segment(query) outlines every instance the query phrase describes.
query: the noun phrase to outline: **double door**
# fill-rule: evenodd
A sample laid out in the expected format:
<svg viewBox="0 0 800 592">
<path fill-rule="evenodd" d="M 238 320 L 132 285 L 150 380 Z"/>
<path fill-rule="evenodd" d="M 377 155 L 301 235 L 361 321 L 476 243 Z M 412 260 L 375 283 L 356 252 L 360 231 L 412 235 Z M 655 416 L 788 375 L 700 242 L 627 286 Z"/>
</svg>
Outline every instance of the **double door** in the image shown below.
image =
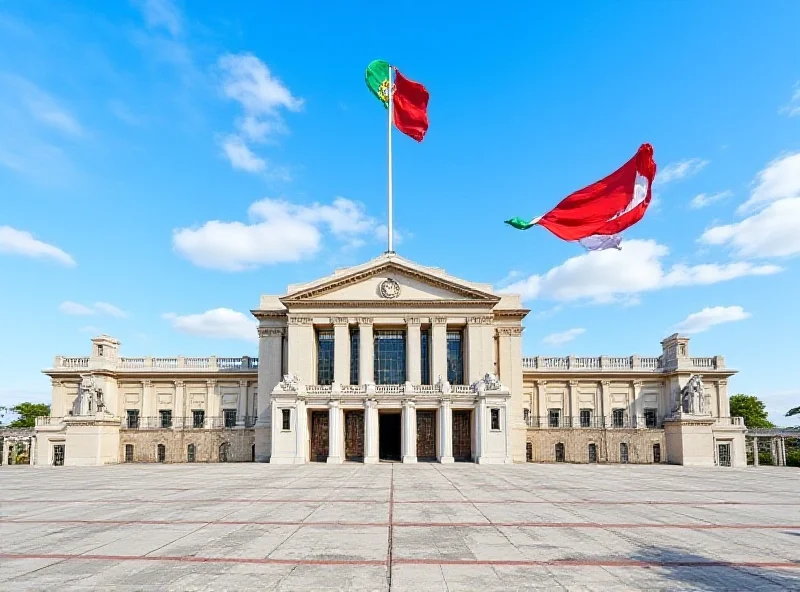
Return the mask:
<svg viewBox="0 0 800 592">
<path fill-rule="evenodd" d="M 416 455 L 419 460 L 436 460 L 436 411 L 430 410 L 416 410 L 417 437 L 417 446 Z"/>
<path fill-rule="evenodd" d="M 472 437 L 471 433 L 472 413 L 470 410 L 453 410 L 452 425 L 452 452 L 455 461 L 472 461 Z"/>
</svg>

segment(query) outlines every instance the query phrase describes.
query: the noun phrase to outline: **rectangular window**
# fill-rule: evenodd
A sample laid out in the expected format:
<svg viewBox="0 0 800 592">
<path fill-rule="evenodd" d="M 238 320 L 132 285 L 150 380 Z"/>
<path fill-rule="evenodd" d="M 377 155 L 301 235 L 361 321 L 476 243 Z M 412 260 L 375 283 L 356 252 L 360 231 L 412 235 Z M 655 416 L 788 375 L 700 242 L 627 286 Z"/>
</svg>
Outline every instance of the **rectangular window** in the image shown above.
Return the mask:
<svg viewBox="0 0 800 592">
<path fill-rule="evenodd" d="M 491 418 L 491 430 L 500 430 L 500 409 L 493 408 L 490 410 Z"/>
<path fill-rule="evenodd" d="M 549 409 L 549 427 L 554 428 L 560 427 L 560 421 L 561 409 Z"/>
<path fill-rule="evenodd" d="M 645 424 L 647 428 L 656 428 L 657 422 L 657 409 L 645 409 L 644 414 Z"/>
<path fill-rule="evenodd" d="M 359 360 L 360 352 L 360 331 L 356 328 L 351 330 L 350 335 L 350 385 L 359 385 L 359 368 L 360 358 Z"/>
<path fill-rule="evenodd" d="M 172 410 L 159 410 L 160 422 L 160 428 L 172 428 Z"/>
<path fill-rule="evenodd" d="M 398 385 L 404 383 L 406 379 L 406 335 L 404 331 L 390 330 L 374 331 L 374 377 L 376 384 Z"/>
<path fill-rule="evenodd" d="M 624 409 L 613 409 L 612 414 L 612 424 L 614 428 L 620 428 L 624 427 Z"/>
<path fill-rule="evenodd" d="M 195 444 L 189 444 L 187 447 L 187 462 L 191 463 L 195 462 L 196 458 L 196 449 Z"/>
<path fill-rule="evenodd" d="M 287 431 L 291 430 L 290 421 L 290 409 L 282 409 L 282 430 Z"/>
<path fill-rule="evenodd" d="M 164 444 L 158 444 L 157 447 L 157 462 L 162 463 L 164 463 L 166 459 L 166 449 Z"/>
<path fill-rule="evenodd" d="M 423 329 L 421 332 L 421 380 L 421 384 L 426 385 L 431 385 L 430 359 L 430 329 Z"/>
<path fill-rule="evenodd" d="M 322 385 L 331 385 L 333 381 L 334 367 L 334 332 L 327 330 L 321 330 L 317 332 L 317 384 Z"/>
<path fill-rule="evenodd" d="M 530 422 L 529 423 L 530 415 L 530 410 L 526 408 L 524 409 L 523 410 L 523 419 L 527 426 Z"/>
<path fill-rule="evenodd" d="M 204 410 L 193 410 L 192 413 L 193 420 L 192 427 L 195 428 L 204 428 L 204 417 L 205 413 Z"/>
<path fill-rule="evenodd" d="M 128 463 L 133 462 L 134 454 L 134 446 L 131 444 L 126 444 L 125 447 L 125 462 Z"/>
<path fill-rule="evenodd" d="M 130 409 L 126 411 L 127 415 L 127 420 L 126 424 L 128 428 L 133 429 L 139 429 L 139 409 Z"/>
<path fill-rule="evenodd" d="M 585 428 L 591 427 L 591 421 L 592 409 L 580 409 L 580 427 Z"/>
<path fill-rule="evenodd" d="M 236 423 L 236 419 L 237 411 L 235 410 L 224 410 L 224 424 L 225 428 L 231 428 L 235 427 Z"/>
<path fill-rule="evenodd" d="M 463 352 L 463 333 L 460 331 L 447 331 L 447 379 L 450 384 L 456 385 L 460 385 L 464 384 Z"/>
</svg>

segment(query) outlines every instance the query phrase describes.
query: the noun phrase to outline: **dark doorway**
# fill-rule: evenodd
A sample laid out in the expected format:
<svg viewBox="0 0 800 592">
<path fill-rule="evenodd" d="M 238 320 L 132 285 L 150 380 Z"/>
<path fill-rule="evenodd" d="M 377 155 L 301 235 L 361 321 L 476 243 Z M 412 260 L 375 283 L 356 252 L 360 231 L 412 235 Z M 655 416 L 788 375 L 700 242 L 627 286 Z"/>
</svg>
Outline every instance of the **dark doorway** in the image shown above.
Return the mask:
<svg viewBox="0 0 800 592">
<path fill-rule="evenodd" d="M 471 411 L 467 410 L 454 410 L 452 413 L 452 447 L 454 460 L 459 461 L 472 461 L 471 420 Z"/>
<path fill-rule="evenodd" d="M 59 445 L 53 445 L 53 466 L 63 466 L 65 457 L 65 445 Z"/>
<path fill-rule="evenodd" d="M 326 462 L 329 452 L 329 411 L 313 411 L 311 414 L 311 461 L 322 462 Z"/>
<path fill-rule="evenodd" d="M 364 454 L 364 411 L 345 411 L 345 460 L 352 461 L 362 461 Z"/>
<path fill-rule="evenodd" d="M 401 460 L 401 413 L 383 413 L 379 415 L 379 458 L 382 460 L 388 460 L 397 461 Z"/>
<path fill-rule="evenodd" d="M 436 411 L 425 411 L 419 410 L 416 413 L 417 427 L 417 454 L 418 460 L 429 461 L 436 460 Z"/>
<path fill-rule="evenodd" d="M 656 463 L 660 463 L 661 461 L 661 448 L 659 443 L 655 443 L 654 445 L 653 443 L 653 462 Z"/>
</svg>

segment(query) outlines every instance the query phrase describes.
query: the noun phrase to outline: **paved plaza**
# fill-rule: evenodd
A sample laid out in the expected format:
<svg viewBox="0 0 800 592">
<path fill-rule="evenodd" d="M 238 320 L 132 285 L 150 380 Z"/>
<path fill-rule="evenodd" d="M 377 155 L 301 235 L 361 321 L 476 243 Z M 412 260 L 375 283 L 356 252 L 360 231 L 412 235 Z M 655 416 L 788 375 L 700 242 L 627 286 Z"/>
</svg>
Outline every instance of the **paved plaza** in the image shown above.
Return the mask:
<svg viewBox="0 0 800 592">
<path fill-rule="evenodd" d="M 781 590 L 800 589 L 800 471 L 773 467 L 754 469 L 694 469 L 675 466 L 566 465 L 378 464 L 284 466 L 249 464 L 122 465 L 90 468 L 0 467 L 0 590 L 448 590 L 593 590 L 682 589 Z"/>
</svg>

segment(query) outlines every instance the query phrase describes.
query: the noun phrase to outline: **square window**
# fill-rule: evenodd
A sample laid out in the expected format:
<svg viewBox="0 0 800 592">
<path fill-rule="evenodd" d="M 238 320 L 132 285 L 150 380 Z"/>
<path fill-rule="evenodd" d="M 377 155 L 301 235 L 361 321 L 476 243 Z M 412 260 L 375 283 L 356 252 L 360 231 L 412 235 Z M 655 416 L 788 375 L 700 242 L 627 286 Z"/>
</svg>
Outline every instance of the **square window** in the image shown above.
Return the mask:
<svg viewBox="0 0 800 592">
<path fill-rule="evenodd" d="M 286 431 L 290 431 L 291 428 L 290 423 L 290 409 L 282 409 L 282 430 Z"/>
<path fill-rule="evenodd" d="M 236 410 L 224 410 L 224 428 L 231 428 L 235 427 L 236 423 Z"/>
<path fill-rule="evenodd" d="M 491 430 L 495 430 L 500 431 L 500 409 L 494 408 L 490 410 L 491 422 Z"/>
</svg>

